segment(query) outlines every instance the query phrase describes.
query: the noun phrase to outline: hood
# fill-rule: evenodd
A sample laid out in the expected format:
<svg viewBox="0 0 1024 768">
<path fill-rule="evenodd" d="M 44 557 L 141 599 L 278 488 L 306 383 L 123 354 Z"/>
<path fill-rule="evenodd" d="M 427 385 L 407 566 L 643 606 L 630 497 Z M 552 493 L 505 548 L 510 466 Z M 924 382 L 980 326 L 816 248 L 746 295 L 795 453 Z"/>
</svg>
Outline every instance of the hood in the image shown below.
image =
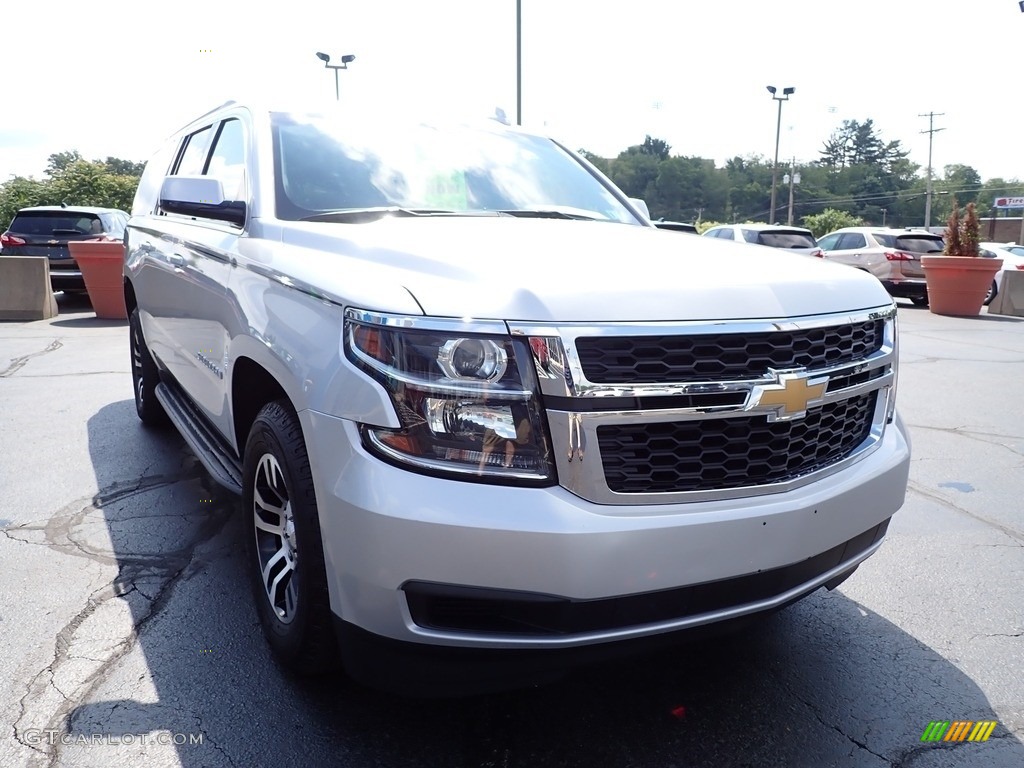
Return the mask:
<svg viewBox="0 0 1024 768">
<path fill-rule="evenodd" d="M 409 311 L 411 296 L 424 314 L 433 316 L 485 318 L 527 322 L 641 322 L 773 318 L 865 309 L 887 305 L 892 301 L 877 279 L 856 269 L 778 250 L 632 225 L 588 221 L 481 216 L 426 216 L 422 217 L 386 217 L 370 223 L 289 223 L 282 226 L 281 241 L 290 247 L 274 251 L 270 268 L 311 285 L 343 304 L 379 311 Z M 393 297 L 395 306 L 372 306 L 383 296 Z"/>
</svg>

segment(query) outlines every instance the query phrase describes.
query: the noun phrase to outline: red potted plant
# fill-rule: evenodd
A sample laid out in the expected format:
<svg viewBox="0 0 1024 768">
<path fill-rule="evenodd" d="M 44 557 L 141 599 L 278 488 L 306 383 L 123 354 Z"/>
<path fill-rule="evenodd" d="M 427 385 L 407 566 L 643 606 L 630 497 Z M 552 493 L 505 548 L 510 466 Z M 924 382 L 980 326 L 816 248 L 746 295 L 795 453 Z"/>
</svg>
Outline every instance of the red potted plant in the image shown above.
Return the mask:
<svg viewBox="0 0 1024 768">
<path fill-rule="evenodd" d="M 929 306 L 932 313 L 959 316 L 971 316 L 979 314 L 995 274 L 1001 266 L 1001 259 L 981 258 L 979 246 L 980 227 L 974 203 L 969 203 L 966 207 L 964 218 L 960 217 L 957 201 L 954 199 L 944 238 L 945 246 L 942 254 L 922 256 L 921 261 L 927 283 Z"/>
<path fill-rule="evenodd" d="M 120 240 L 103 237 L 90 240 L 69 242 L 68 246 L 71 254 L 80 268 L 89 298 L 97 317 L 107 319 L 127 319 L 123 282 L 124 252 L 124 243 Z"/>
</svg>

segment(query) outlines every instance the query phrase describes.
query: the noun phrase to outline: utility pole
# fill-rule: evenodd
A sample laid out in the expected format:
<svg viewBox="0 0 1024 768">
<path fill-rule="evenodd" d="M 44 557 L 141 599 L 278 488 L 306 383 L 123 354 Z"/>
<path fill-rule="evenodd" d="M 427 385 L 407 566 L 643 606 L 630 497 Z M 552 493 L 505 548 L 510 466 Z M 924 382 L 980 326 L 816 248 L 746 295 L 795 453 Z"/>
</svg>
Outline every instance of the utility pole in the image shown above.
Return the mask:
<svg viewBox="0 0 1024 768">
<path fill-rule="evenodd" d="M 929 129 L 920 133 L 929 133 L 929 144 L 927 174 L 926 193 L 925 228 L 931 227 L 931 213 L 933 189 L 932 184 L 933 173 L 932 168 L 932 153 L 933 137 L 934 133 L 946 129 L 942 128 L 934 128 L 933 120 L 935 116 L 943 116 L 945 113 L 938 113 L 930 112 L 926 114 L 919 114 L 919 117 L 929 117 Z"/>
</svg>

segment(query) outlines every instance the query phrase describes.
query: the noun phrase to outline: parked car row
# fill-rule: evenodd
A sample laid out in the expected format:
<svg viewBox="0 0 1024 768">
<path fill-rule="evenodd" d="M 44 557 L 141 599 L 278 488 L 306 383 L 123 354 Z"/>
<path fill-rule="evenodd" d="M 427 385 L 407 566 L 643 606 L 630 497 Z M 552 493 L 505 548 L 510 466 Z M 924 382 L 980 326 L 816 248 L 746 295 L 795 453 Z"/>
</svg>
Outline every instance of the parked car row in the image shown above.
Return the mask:
<svg viewBox="0 0 1024 768">
<path fill-rule="evenodd" d="M 900 229 L 870 226 L 848 227 L 834 231 L 816 240 L 810 229 L 785 225 L 755 224 L 748 223 L 716 226 L 704 231 L 703 236 L 783 249 L 848 265 L 874 275 L 892 296 L 908 298 L 916 305 L 927 306 L 928 302 L 924 272 L 921 263 L 922 255 L 942 252 L 944 243 L 941 236 L 922 229 Z"/>
</svg>

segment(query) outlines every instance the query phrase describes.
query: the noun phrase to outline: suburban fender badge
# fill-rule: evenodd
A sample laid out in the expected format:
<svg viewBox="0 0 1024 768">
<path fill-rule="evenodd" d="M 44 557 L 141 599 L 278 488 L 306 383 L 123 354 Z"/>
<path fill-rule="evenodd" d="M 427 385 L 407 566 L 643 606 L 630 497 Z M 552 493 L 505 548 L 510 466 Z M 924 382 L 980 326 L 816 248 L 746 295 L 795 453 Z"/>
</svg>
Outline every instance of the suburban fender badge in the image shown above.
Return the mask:
<svg viewBox="0 0 1024 768">
<path fill-rule="evenodd" d="M 811 376 L 805 371 L 778 371 L 770 369 L 769 373 L 776 379 L 774 383 L 756 385 L 752 390 L 745 410 L 767 411 L 768 421 L 784 421 L 805 417 L 808 408 L 822 403 L 829 380 L 829 376 Z"/>
</svg>

